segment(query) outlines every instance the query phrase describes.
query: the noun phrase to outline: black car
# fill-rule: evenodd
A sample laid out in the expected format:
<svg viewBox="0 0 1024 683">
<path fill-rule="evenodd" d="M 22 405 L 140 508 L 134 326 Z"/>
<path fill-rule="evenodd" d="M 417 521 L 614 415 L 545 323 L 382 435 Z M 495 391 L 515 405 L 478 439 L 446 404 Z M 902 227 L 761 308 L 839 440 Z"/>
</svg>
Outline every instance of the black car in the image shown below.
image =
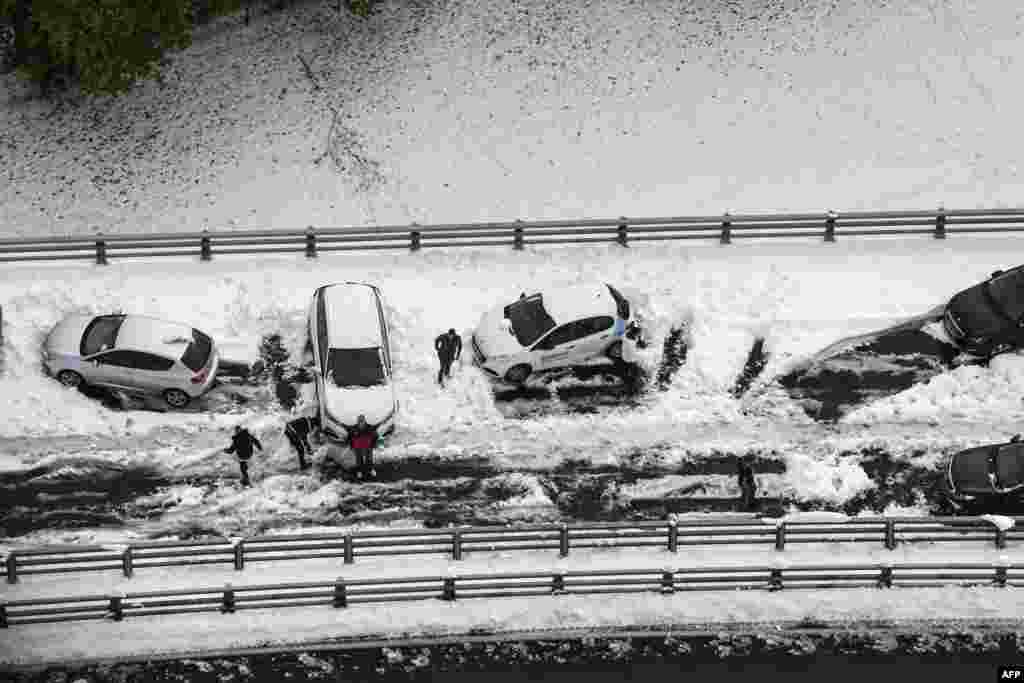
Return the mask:
<svg viewBox="0 0 1024 683">
<path fill-rule="evenodd" d="M 972 448 L 956 453 L 949 461 L 947 477 L 950 501 L 958 509 L 999 506 L 1024 502 L 1024 442 L 1018 433 L 1009 442 Z"/>
<path fill-rule="evenodd" d="M 943 321 L 946 332 L 962 350 L 972 355 L 986 358 L 1008 350 L 1024 347 L 1024 264 L 1006 271 L 996 270 L 988 280 L 958 293 L 950 300 L 945 309 Z"/>
</svg>

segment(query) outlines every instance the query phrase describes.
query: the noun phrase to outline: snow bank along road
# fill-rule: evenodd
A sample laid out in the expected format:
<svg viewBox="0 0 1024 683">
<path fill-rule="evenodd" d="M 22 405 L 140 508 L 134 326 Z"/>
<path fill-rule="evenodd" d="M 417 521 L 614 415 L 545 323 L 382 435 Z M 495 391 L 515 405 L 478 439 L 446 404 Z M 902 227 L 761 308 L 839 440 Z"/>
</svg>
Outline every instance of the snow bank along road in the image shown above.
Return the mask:
<svg viewBox="0 0 1024 683">
<path fill-rule="evenodd" d="M 1020 238 L 992 236 L 938 242 L 927 238 L 812 244 L 798 242 L 575 248 L 514 252 L 503 249 L 329 256 L 312 263 L 296 258 L 266 259 L 258 272 L 244 259 L 220 258 L 211 263 L 180 262 L 8 267 L 0 291 L 5 307 L 6 369 L 0 381 L 0 456 L 6 489 L 27 492 L 7 513 L 9 537 L 32 531 L 20 540 L 111 540 L 150 535 L 245 533 L 310 524 L 379 524 L 623 516 L 621 501 L 687 490 L 709 496 L 734 496 L 729 459 L 739 453 L 759 457 L 763 492 L 806 506 L 930 509 L 940 459 L 959 448 L 1008 437 L 1024 425 L 1024 355 L 1001 355 L 988 367 L 961 367 L 847 412 L 833 424 L 817 424 L 773 380 L 840 338 L 881 328 L 932 310 L 954 292 L 1009 264 L 1006 255 L 1019 252 Z M 279 331 L 294 359 L 302 354 L 307 299 L 316 285 L 349 278 L 374 282 L 384 291 L 393 328 L 396 380 L 402 401 L 401 429 L 378 454 L 388 476 L 365 487 L 299 473 L 280 431 L 285 417 L 259 389 L 244 404 L 221 396 L 211 412 L 116 412 L 60 386 L 40 372 L 37 348 L 50 326 L 68 312 L 122 310 L 194 322 L 227 346 L 252 355 L 262 335 Z M 654 375 L 664 337 L 683 320 L 689 325 L 690 346 L 685 363 L 661 391 L 652 389 L 623 404 L 610 400 L 592 412 L 572 412 L 560 398 L 498 402 L 481 374 L 464 363 L 446 390 L 434 385 L 433 336 L 445 329 L 471 330 L 483 312 L 512 293 L 597 279 L 619 284 L 635 299 L 653 341 L 641 361 Z M 256 461 L 257 488 L 243 492 L 232 486 L 234 463 L 219 452 L 233 423 L 248 424 L 269 447 Z M 61 525 L 58 514 L 42 530 L 28 521 L 57 496 L 88 512 L 88 493 L 60 483 L 91 478 L 106 482 L 95 494 L 127 490 L 116 510 L 95 499 L 97 517 Z M 746 397 L 736 398 L 730 392 L 755 337 L 766 339 L 767 366 Z M 105 525 L 124 515 L 134 522 L 121 528 Z"/>
</svg>

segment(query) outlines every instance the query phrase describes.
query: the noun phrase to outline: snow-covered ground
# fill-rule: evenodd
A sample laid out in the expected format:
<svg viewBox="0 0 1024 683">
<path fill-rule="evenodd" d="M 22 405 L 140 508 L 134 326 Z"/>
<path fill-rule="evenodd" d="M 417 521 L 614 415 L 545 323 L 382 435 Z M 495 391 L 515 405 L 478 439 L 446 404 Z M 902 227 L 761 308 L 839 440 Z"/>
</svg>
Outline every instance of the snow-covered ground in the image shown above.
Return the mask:
<svg viewBox="0 0 1024 683">
<path fill-rule="evenodd" d="M 57 107 L 30 99 L 11 74 L 0 84 L 0 144 L 4 157 L 0 188 L 0 224 L 4 233 L 23 235 L 258 227 L 279 227 L 709 213 L 751 211 L 1006 206 L 1020 203 L 1022 176 L 1015 145 L 1020 122 L 1024 10 L 1013 2 L 845 0 L 782 0 L 684 5 L 668 0 L 639 3 L 517 1 L 501 3 L 390 0 L 367 22 L 336 11 L 332 2 L 296 2 L 287 12 L 256 16 L 248 28 L 230 16 L 200 31 L 192 47 L 173 57 L 160 82 L 140 83 L 126 99 L 98 98 L 80 107 Z M 321 157 L 328 143 L 332 106 L 343 124 L 333 138 L 346 170 L 339 175 Z M 302 54 L 323 88 L 314 92 L 298 59 Z"/>
</svg>

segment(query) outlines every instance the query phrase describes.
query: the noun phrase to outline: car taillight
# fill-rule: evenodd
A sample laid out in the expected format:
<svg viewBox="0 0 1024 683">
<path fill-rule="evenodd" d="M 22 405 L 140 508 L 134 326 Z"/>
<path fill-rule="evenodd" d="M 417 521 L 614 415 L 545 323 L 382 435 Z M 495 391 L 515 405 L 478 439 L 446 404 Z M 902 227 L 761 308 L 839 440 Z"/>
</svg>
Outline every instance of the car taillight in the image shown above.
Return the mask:
<svg viewBox="0 0 1024 683">
<path fill-rule="evenodd" d="M 206 381 L 208 374 L 208 369 L 204 368 L 197 372 L 191 379 L 191 383 L 196 384 L 200 384 Z"/>
</svg>

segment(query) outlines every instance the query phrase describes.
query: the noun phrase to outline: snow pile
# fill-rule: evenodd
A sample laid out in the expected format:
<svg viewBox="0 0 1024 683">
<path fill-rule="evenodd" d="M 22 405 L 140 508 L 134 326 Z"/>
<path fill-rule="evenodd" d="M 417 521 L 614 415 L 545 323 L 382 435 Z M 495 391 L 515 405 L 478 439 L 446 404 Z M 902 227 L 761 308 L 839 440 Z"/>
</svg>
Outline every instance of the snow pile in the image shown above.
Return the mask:
<svg viewBox="0 0 1024 683">
<path fill-rule="evenodd" d="M 1015 527 L 1015 520 L 1009 517 L 998 515 L 985 514 L 980 517 L 989 522 L 994 526 L 1001 531 L 1006 531 Z"/>
<path fill-rule="evenodd" d="M 797 500 L 818 501 L 839 504 L 863 492 L 874 488 L 875 484 L 868 476 L 860 465 L 848 458 L 841 458 L 836 455 L 821 457 L 813 457 L 797 452 L 793 452 L 783 455 L 786 465 L 786 471 L 783 477 L 787 494 Z"/>
<path fill-rule="evenodd" d="M 512 493 L 509 497 L 499 501 L 496 505 L 502 512 L 503 517 L 514 518 L 517 510 L 526 515 L 532 515 L 539 508 L 553 508 L 555 504 L 536 476 L 526 475 L 519 473 L 511 473 L 507 475 L 500 475 L 488 481 L 487 486 L 496 492 L 500 491 Z"/>
</svg>

